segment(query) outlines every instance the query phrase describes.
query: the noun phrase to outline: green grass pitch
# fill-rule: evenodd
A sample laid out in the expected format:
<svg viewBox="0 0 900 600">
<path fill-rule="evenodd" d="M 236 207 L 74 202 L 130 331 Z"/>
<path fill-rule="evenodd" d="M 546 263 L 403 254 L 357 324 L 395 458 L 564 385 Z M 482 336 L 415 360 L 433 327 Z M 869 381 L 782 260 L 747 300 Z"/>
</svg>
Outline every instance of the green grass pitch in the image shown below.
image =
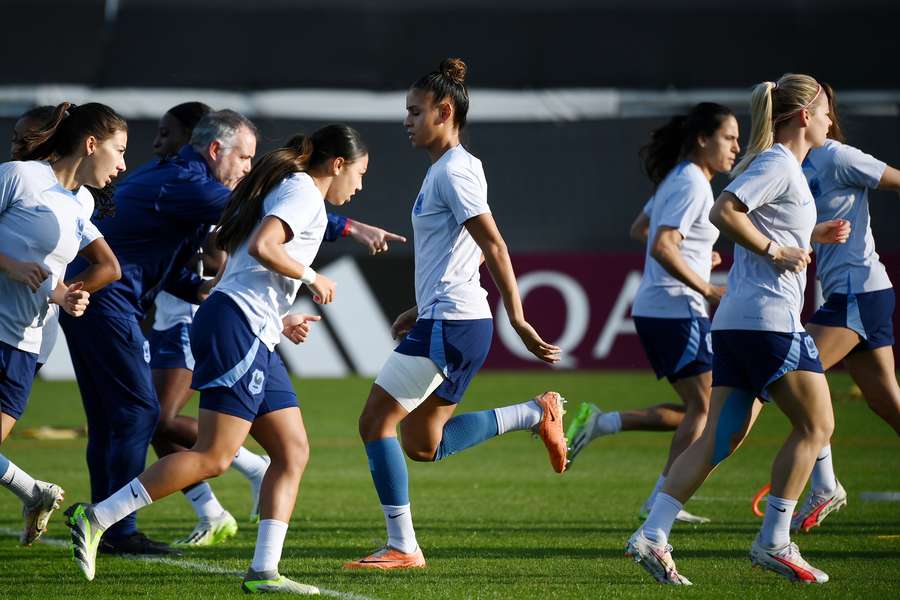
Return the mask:
<svg viewBox="0 0 900 600">
<path fill-rule="evenodd" d="M 312 455 L 288 535 L 280 571 L 293 578 L 351 597 L 410 599 L 447 598 L 641 598 L 665 597 L 752 598 L 786 594 L 799 597 L 900 598 L 900 503 L 861 501 L 860 491 L 900 491 L 900 441 L 861 401 L 849 399 L 850 379 L 840 374 L 831 377 L 837 424 L 834 451 L 837 474 L 849 492 L 849 505 L 812 534 L 794 536 L 809 560 L 830 574 L 831 582 L 820 588 L 793 586 L 773 574 L 751 569 L 746 555 L 760 522 L 750 511 L 750 496 L 768 480 L 768 468 L 789 427 L 776 407 L 768 407 L 742 449 L 716 472 L 688 508 L 715 520 L 707 526 L 676 526 L 672 539 L 680 570 L 696 584 L 691 589 L 669 590 L 651 583 L 644 572 L 621 555 L 625 541 L 637 525 L 636 513 L 663 465 L 670 434 L 628 433 L 600 440 L 584 452 L 570 472 L 560 476 L 551 471 L 541 442 L 523 433 L 512 433 L 436 464 L 410 463 L 411 496 L 418 537 L 430 566 L 425 571 L 392 573 L 343 572 L 340 564 L 372 550 L 384 541 L 383 519 L 356 431 L 356 418 L 371 381 L 363 379 L 303 381 L 297 385 L 312 446 Z M 95 582 L 85 582 L 59 541 L 68 537 L 60 512 L 53 516 L 46 542 L 22 549 L 11 534 L 21 527 L 20 506 L 12 494 L 0 492 L 0 598 L 156 598 L 185 600 L 240 597 L 239 578 L 252 556 L 256 527 L 245 522 L 250 508 L 249 485 L 231 471 L 212 484 L 220 500 L 242 523 L 237 537 L 225 545 L 185 553 L 178 563 L 167 564 L 100 556 Z M 606 408 L 635 407 L 674 398 L 670 388 L 645 373 L 564 373 L 548 371 L 531 374 L 486 373 L 476 377 L 461 410 L 476 410 L 520 401 L 548 388 L 562 392 L 573 412 L 581 400 L 591 400 Z M 67 504 L 88 498 L 88 479 L 83 455 L 85 441 L 34 441 L 13 434 L 1 451 L 36 477 L 64 485 Z M 80 425 L 84 418 L 75 384 L 38 382 L 19 428 L 42 424 Z M 195 525 L 191 508 L 179 494 L 141 511 L 138 523 L 152 537 L 172 541 Z"/>
</svg>

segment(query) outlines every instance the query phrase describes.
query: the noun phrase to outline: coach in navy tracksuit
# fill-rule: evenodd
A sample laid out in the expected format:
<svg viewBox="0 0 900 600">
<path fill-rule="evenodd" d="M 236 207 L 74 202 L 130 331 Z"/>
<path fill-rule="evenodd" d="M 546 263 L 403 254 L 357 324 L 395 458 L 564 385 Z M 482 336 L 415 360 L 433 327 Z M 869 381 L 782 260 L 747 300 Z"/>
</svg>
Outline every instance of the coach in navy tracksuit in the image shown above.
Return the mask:
<svg viewBox="0 0 900 600">
<path fill-rule="evenodd" d="M 185 267 L 196 252 L 211 225 L 216 224 L 236 183 L 248 172 L 256 149 L 257 133 L 253 123 L 234 111 L 217 111 L 205 116 L 194 130 L 190 145 L 182 148 L 176 157 L 145 165 L 120 185 L 115 195 L 116 215 L 95 222 L 121 263 L 122 279 L 92 295 L 90 309 L 79 319 L 61 318 L 88 421 L 87 457 L 93 502 L 106 498 L 142 472 L 150 442 L 159 418 L 159 405 L 151 378 L 149 346 L 139 325 L 161 289 L 195 304 L 207 294 L 209 285 Z M 137 530 L 133 513 L 106 532 L 100 551 L 125 554 L 161 554 L 173 551 L 166 544 L 150 540 Z M 325 240 L 333 240 L 346 233 L 347 219 L 330 214 Z M 85 266 L 75 261 L 69 269 L 74 274 Z"/>
</svg>

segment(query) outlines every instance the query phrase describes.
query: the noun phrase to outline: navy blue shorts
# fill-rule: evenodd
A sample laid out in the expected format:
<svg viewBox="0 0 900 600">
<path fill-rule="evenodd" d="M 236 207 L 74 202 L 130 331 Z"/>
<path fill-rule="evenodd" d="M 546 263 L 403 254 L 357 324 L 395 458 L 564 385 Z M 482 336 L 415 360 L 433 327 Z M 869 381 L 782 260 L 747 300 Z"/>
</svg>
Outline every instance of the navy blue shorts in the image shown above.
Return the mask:
<svg viewBox="0 0 900 600">
<path fill-rule="evenodd" d="M 493 324 L 491 319 L 455 320 L 419 319 L 394 351 L 409 356 L 418 356 L 430 358 L 441 370 L 445 379 L 435 391 L 436 395 L 449 402 L 456 403 L 460 402 L 471 380 L 483 364 L 488 354 L 492 340 Z"/>
<path fill-rule="evenodd" d="M 148 340 L 150 345 L 151 354 L 150 369 L 181 369 L 194 370 L 194 360 L 191 349 L 190 338 L 191 324 L 181 323 L 162 331 L 152 329 Z"/>
<path fill-rule="evenodd" d="M 894 344 L 893 325 L 892 318 L 895 307 L 895 294 L 893 288 L 857 294 L 832 294 L 810 319 L 810 323 L 824 326 L 848 328 L 856 332 L 863 339 L 851 352 L 870 350 Z"/>
<path fill-rule="evenodd" d="M 254 333 L 239 307 L 225 293 L 216 292 L 200 305 L 191 328 L 191 345 L 197 357 L 191 387 L 200 391 L 200 408 L 235 416 L 251 422 L 261 415 L 299 405 L 285 365 L 277 352 L 270 351 Z"/>
<path fill-rule="evenodd" d="M 658 379 L 665 377 L 671 382 L 711 371 L 713 367 L 712 352 L 712 344 L 710 336 L 710 320 L 704 317 L 688 318 L 656 318 L 634 316 L 633 320 L 639 337 L 648 359 Z"/>
<path fill-rule="evenodd" d="M 767 387 L 791 371 L 824 372 L 819 357 L 819 352 L 812 337 L 805 332 L 789 333 L 743 330 L 719 330 L 712 332 L 713 355 L 713 387 L 723 386 L 746 390 L 758 397 L 768 399 Z"/>
<path fill-rule="evenodd" d="M 26 408 L 36 370 L 38 355 L 14 347 L 0 341 L 0 411 L 5 414 L 18 420 Z"/>
</svg>

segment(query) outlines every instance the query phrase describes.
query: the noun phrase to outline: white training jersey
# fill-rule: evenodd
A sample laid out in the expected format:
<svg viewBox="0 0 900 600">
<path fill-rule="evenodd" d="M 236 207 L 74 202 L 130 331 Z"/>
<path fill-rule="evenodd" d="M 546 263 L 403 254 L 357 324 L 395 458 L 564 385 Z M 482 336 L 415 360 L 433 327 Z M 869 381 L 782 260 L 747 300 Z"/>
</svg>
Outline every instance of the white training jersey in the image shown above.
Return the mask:
<svg viewBox="0 0 900 600">
<path fill-rule="evenodd" d="M 412 210 L 412 223 L 414 234 L 416 300 L 419 318 L 455 320 L 492 318 L 486 291 L 481 287 L 479 271 L 482 252 L 463 224 L 470 218 L 491 212 L 487 200 L 487 185 L 481 162 L 460 144 L 444 153 L 428 170 Z"/>
<path fill-rule="evenodd" d="M 835 293 L 861 293 L 888 289 L 893 286 L 877 253 L 871 229 L 868 202 L 868 189 L 877 187 L 886 168 L 885 163 L 851 146 L 828 139 L 823 147 L 811 150 L 803 164 L 803 170 L 815 199 L 819 222 L 844 218 L 852 223 L 850 237 L 845 244 L 813 244 L 816 255 L 816 273 L 826 298 Z"/>
<path fill-rule="evenodd" d="M 289 313 L 301 284 L 299 280 L 283 276 L 267 269 L 247 253 L 248 239 L 229 258 L 220 283 L 214 289 L 218 292 L 224 292 L 235 301 L 244 314 L 257 337 L 272 351 L 279 342 L 283 327 L 282 317 Z M 305 266 L 311 266 L 321 244 L 327 224 L 327 219 L 323 196 L 307 173 L 295 173 L 288 176 L 266 195 L 263 201 L 261 220 L 270 215 L 278 218 L 289 226 L 293 235 L 292 239 L 284 244 L 284 249 L 290 257 Z"/>
<path fill-rule="evenodd" d="M 747 207 L 749 219 L 764 235 L 780 246 L 809 249 L 812 231 L 816 223 L 816 206 L 800 165 L 795 156 L 784 145 L 776 144 L 755 158 L 746 170 L 727 186 L 725 191 L 733 194 Z M 791 333 L 804 331 L 800 319 L 806 281 L 806 270 L 796 273 L 778 270 L 769 257 L 758 255 L 735 243 L 734 263 L 728 276 L 726 292 L 715 314 L 712 325 L 712 330 L 753 330 Z"/>
<path fill-rule="evenodd" d="M 25 351 L 38 354 L 41 346 L 42 328 L 52 291 L 77 253 L 101 235 L 90 219 L 94 209 L 94 198 L 84 186 L 73 192 L 65 189 L 58 181 L 49 163 L 42 161 L 14 161 L 0 164 L 0 252 L 18 261 L 40 263 L 50 274 L 36 293 L 25 285 L 13 280 L 5 272 L 0 275 L 0 341 Z"/>
<path fill-rule="evenodd" d="M 154 322 L 152 328 L 158 331 L 164 331 L 181 324 L 191 324 L 195 313 L 199 306 L 185 301 L 162 290 L 157 296 L 155 300 Z"/>
<path fill-rule="evenodd" d="M 641 317 L 674 318 L 708 317 L 706 302 L 702 295 L 673 276 L 657 261 L 652 257 L 652 247 L 660 226 L 677 229 L 683 238 L 680 250 L 681 256 L 690 268 L 705 281 L 709 281 L 711 269 L 712 249 L 720 233 L 709 221 L 709 214 L 714 202 L 711 186 L 703 171 L 693 162 L 685 161 L 675 166 L 659 185 L 656 191 L 645 206 L 644 211 L 650 218 L 644 268 L 639 288 L 632 306 L 632 315 Z"/>
<path fill-rule="evenodd" d="M 48 310 L 43 323 L 41 345 L 38 354 L 37 364 L 42 364 L 46 363 L 58 339 L 59 327 L 58 321 L 60 309 L 58 305 L 52 303 L 48 305 Z"/>
</svg>

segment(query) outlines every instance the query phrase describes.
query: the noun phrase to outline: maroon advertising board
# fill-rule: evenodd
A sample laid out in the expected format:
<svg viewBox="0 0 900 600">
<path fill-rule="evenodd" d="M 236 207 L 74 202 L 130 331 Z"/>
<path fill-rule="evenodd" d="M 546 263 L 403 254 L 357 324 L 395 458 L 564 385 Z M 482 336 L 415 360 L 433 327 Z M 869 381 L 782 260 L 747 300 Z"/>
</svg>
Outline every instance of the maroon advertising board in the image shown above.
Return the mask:
<svg viewBox="0 0 900 600">
<path fill-rule="evenodd" d="M 593 254 L 515 255 L 513 259 L 527 318 L 544 339 L 560 346 L 564 352 L 561 369 L 645 369 L 649 366 L 634 329 L 630 314 L 631 303 L 640 281 L 644 257 L 639 253 L 597 253 Z M 496 288 L 487 272 L 482 268 L 482 283 L 489 293 L 489 301 L 495 316 L 495 332 L 492 347 L 485 367 L 496 369 L 520 369 L 543 368 L 542 364 L 529 354 L 510 327 Z M 816 305 L 816 289 L 813 268 L 809 273 L 804 317 L 808 316 Z M 900 253 L 881 256 L 893 281 L 900 281 Z M 724 284 L 731 257 L 723 254 L 723 265 L 713 272 L 714 279 Z M 895 310 L 895 337 L 900 337 L 899 320 Z"/>
</svg>

